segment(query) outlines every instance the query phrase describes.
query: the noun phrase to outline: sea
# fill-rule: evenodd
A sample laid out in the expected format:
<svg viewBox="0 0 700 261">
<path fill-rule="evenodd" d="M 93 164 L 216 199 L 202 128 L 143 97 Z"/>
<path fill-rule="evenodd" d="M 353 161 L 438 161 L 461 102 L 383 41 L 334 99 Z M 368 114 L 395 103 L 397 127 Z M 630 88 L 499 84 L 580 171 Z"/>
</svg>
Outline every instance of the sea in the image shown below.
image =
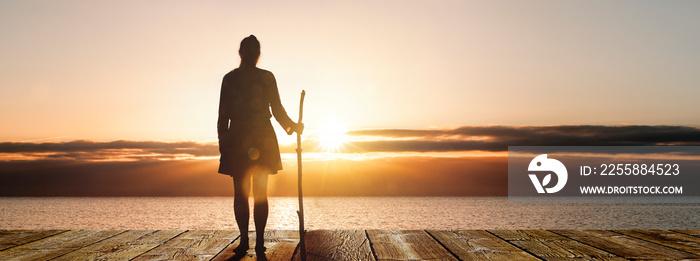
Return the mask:
<svg viewBox="0 0 700 261">
<path fill-rule="evenodd" d="M 700 229 L 700 203 L 582 203 L 572 202 L 550 203 L 518 203 L 509 201 L 507 197 L 304 197 L 305 227 L 309 230 L 332 229 Z M 233 197 L 7 197 L 0 199 L 0 229 L 237 229 L 233 213 Z M 297 230 L 299 225 L 298 210 L 298 199 L 294 197 L 270 197 L 269 202 L 269 214 L 267 229 Z M 251 216 L 251 230 L 255 229 Z"/>
</svg>

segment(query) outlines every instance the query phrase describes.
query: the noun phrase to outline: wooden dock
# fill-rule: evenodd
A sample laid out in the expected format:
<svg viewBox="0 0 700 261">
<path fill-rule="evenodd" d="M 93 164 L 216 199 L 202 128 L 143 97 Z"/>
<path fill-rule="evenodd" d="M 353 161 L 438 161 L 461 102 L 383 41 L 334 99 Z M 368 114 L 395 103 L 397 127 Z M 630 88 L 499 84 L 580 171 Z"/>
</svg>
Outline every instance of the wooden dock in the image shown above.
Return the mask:
<svg viewBox="0 0 700 261">
<path fill-rule="evenodd" d="M 316 230 L 306 232 L 308 260 L 564 260 L 574 259 L 597 260 L 636 260 L 641 259 L 664 260 L 700 260 L 700 230 Z M 245 255 L 235 257 L 231 250 L 238 245 L 239 232 L 234 230 L 0 230 L 0 260 L 299 260 L 297 231 L 275 230 L 266 232 L 266 256 L 256 257 L 253 248 Z"/>
</svg>

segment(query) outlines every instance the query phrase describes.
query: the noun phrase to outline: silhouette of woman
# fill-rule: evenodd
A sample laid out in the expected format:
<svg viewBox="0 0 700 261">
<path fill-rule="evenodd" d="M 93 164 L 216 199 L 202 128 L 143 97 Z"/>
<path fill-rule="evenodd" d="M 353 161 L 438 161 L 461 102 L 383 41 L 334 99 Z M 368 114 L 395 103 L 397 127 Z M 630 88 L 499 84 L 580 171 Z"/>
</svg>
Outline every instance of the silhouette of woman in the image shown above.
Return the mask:
<svg viewBox="0 0 700 261">
<path fill-rule="evenodd" d="M 255 36 L 251 35 L 241 41 L 239 52 L 241 60 L 240 66 L 224 76 L 222 84 L 217 126 L 221 157 L 218 172 L 233 177 L 234 189 L 234 212 L 237 224 L 241 234 L 240 245 L 233 251 L 239 254 L 245 253 L 249 247 L 248 227 L 250 214 L 248 201 L 252 178 L 254 201 L 254 221 L 256 229 L 256 252 L 264 252 L 264 232 L 268 215 L 267 184 L 269 174 L 275 174 L 282 169 L 279 146 L 270 119 L 272 114 L 288 134 L 303 132 L 303 124 L 297 124 L 289 118 L 281 103 L 274 75 L 270 72 L 256 67 L 260 54 L 260 44 Z"/>
</svg>

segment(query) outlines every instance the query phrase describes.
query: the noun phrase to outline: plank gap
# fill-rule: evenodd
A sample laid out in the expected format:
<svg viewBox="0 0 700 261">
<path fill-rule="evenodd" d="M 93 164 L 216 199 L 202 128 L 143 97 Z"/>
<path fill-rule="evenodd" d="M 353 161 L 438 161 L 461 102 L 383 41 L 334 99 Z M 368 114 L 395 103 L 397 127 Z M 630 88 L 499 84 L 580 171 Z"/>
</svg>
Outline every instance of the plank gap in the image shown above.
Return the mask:
<svg viewBox="0 0 700 261">
<path fill-rule="evenodd" d="M 365 236 L 367 239 L 368 240 L 370 249 L 372 254 L 374 258 L 374 260 L 379 260 L 378 258 L 372 242 L 370 239 L 368 232 L 368 230 L 365 230 L 364 232 Z"/>
<path fill-rule="evenodd" d="M 526 253 L 535 258 L 540 260 L 544 260 L 544 259 L 525 249 L 520 247 L 505 239 L 488 230 L 482 230 L 489 234 L 501 240 Z"/>
<path fill-rule="evenodd" d="M 693 242 L 689 242 L 695 244 L 696 247 L 689 249 L 693 251 L 686 250 L 690 247 L 688 244 L 683 244 L 683 242 L 687 242 L 689 241 L 679 241 L 679 239 L 672 239 L 665 235 L 672 235 L 674 234 L 686 236 L 693 238 L 697 238 L 690 235 L 683 234 L 668 230 L 666 230 L 667 233 L 662 234 L 661 232 L 657 233 L 653 233 L 654 230 L 624 230 L 627 233 L 623 233 L 622 230 L 614 230 L 613 232 L 626 236 L 639 239 L 640 240 L 665 247 L 671 248 L 675 250 L 688 253 L 696 256 L 700 256 L 700 238 L 699 238 Z"/>
<path fill-rule="evenodd" d="M 550 230 L 546 230 L 550 232 L 569 239 L 575 241 L 579 243 L 604 252 L 609 254 L 615 257 L 618 257 L 623 258 L 629 260 L 629 258 L 625 257 L 623 257 L 619 255 L 598 247 L 580 241 L 573 238 L 557 232 Z"/>
<path fill-rule="evenodd" d="M 42 237 L 30 240 L 19 244 L 13 245 L 3 249 L 0 249 L 0 251 L 3 251 L 11 249 L 15 247 L 21 246 L 27 244 L 41 240 L 45 239 L 50 237 L 57 236 L 70 231 L 71 230 L 66 230 L 60 231 L 59 229 L 59 232 L 52 234 L 46 235 Z M 24 230 L 27 231 L 43 231 L 41 230 Z"/>
<path fill-rule="evenodd" d="M 424 230 L 428 235 L 442 247 L 450 253 L 454 258 L 458 260 L 463 261 L 463 260 L 459 258 L 460 257 L 453 252 L 453 251 L 448 248 L 439 240 L 431 233 L 427 230 Z M 451 231 L 453 230 L 449 230 L 447 231 Z"/>
<path fill-rule="evenodd" d="M 625 235 L 608 230 L 554 230 L 553 232 L 591 246 L 627 259 L 663 259 L 668 260 L 691 259 L 695 259 L 700 256 L 692 254 L 669 247 Z"/>
<path fill-rule="evenodd" d="M 187 232 L 189 230 L 184 230 L 176 235 L 162 242 L 161 242 L 157 245 L 130 259 L 128 260 L 134 260 L 147 253 L 165 244 L 175 238 Z"/>
<path fill-rule="evenodd" d="M 224 253 L 224 251 L 230 247 L 231 247 L 232 244 L 238 240 L 240 240 L 241 236 L 241 234 L 239 230 L 239 235 L 230 242 L 210 259 L 211 260 L 213 260 Z"/>
<path fill-rule="evenodd" d="M 49 259 L 50 260 L 56 259 L 71 253 L 79 250 L 80 249 L 96 244 L 105 240 L 119 235 L 127 232 L 129 230 L 125 230 L 121 232 L 104 238 L 100 240 L 94 242 L 72 250 L 54 257 Z"/>
</svg>

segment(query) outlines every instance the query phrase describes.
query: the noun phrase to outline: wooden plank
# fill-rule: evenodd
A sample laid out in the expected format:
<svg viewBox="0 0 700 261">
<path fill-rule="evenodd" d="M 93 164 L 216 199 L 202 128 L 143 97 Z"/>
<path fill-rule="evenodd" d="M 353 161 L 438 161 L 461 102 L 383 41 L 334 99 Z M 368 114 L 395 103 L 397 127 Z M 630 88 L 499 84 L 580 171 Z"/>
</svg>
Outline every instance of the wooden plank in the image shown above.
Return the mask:
<svg viewBox="0 0 700 261">
<path fill-rule="evenodd" d="M 628 259 L 662 259 L 671 260 L 700 258 L 700 256 L 684 252 L 674 249 L 639 239 L 623 235 L 609 231 L 593 230 L 553 230 L 555 233 L 566 236 L 580 242 L 606 251 Z"/>
<path fill-rule="evenodd" d="M 73 230 L 29 243 L 17 246 L 0 252 L 0 260 L 46 260 L 57 257 L 75 250 L 116 235 L 124 231 L 112 230 Z"/>
<path fill-rule="evenodd" d="M 586 245 L 566 237 L 544 230 L 490 230 L 490 232 L 528 252 L 536 256 L 545 260 L 561 260 L 575 258 L 603 260 L 626 260 L 608 252 Z"/>
<path fill-rule="evenodd" d="M 375 255 L 381 260 L 456 260 L 455 256 L 463 260 L 481 259 L 492 260 L 521 260 L 534 259 L 533 255 L 544 260 L 559 260 L 576 258 L 601 260 L 632 259 L 700 259 L 700 243 L 699 230 L 621 230 L 617 231 L 597 230 L 512 230 L 414 231 L 373 230 L 365 232 L 361 230 L 323 230 L 307 232 L 309 260 L 374 260 Z M 238 231 L 195 230 L 191 231 L 138 231 L 79 230 L 65 231 L 0 230 L 0 245 L 10 247 L 0 251 L 0 260 L 106 260 L 161 260 L 165 259 L 188 260 L 227 260 L 232 257 L 232 249 L 237 246 Z M 298 231 L 266 231 L 266 260 L 298 260 L 300 255 L 292 256 L 298 243 Z M 261 260 L 253 254 L 255 245 L 251 245 L 251 250 L 239 260 Z M 255 242 L 254 232 L 251 232 L 251 244 Z"/>
<path fill-rule="evenodd" d="M 62 233 L 68 230 L 0 230 L 0 251 L 16 246 L 20 245 Z"/>
<path fill-rule="evenodd" d="M 266 254 L 267 260 L 291 260 L 295 250 L 299 241 L 299 234 L 297 231 L 289 230 L 275 230 L 271 231 L 265 231 L 265 245 L 267 248 Z M 255 236 L 251 236 L 251 243 L 255 243 Z M 255 247 L 253 245 L 253 250 Z"/>
<path fill-rule="evenodd" d="M 230 230 L 191 230 L 181 234 L 174 238 L 169 240 L 161 245 L 137 257 L 132 260 L 210 260 L 239 236 L 238 231 Z"/>
<path fill-rule="evenodd" d="M 615 232 L 655 243 L 698 255 L 700 255 L 700 237 L 693 236 L 665 230 L 615 230 Z"/>
<path fill-rule="evenodd" d="M 600 237 L 619 236 L 619 234 L 606 230 L 548 230 L 554 233 L 568 237 L 576 236 L 578 237 L 585 236 L 596 237 Z"/>
<path fill-rule="evenodd" d="M 424 231 L 420 230 L 368 230 L 367 233 L 373 250 L 378 260 L 457 260 L 448 250 L 443 247 L 428 234 Z"/>
<path fill-rule="evenodd" d="M 215 256 L 212 260 L 213 261 L 218 261 L 239 260 L 243 260 L 244 258 L 248 260 L 254 260 L 254 253 L 245 253 L 247 254 L 242 256 L 240 255 L 236 255 L 233 251 L 240 243 L 240 237 L 236 239 L 233 242 L 227 246 Z M 249 252 L 252 250 L 250 249 L 247 251 Z"/>
<path fill-rule="evenodd" d="M 700 230 L 690 229 L 684 229 L 686 230 L 680 229 L 682 230 L 670 230 L 672 231 L 685 234 L 696 236 L 700 236 Z"/>
<path fill-rule="evenodd" d="M 553 233 L 545 230 L 488 230 L 488 231 L 505 240 L 510 241 L 535 240 L 547 240 L 551 241 L 558 240 L 567 240 L 567 238 Z"/>
<path fill-rule="evenodd" d="M 317 230 L 313 231 L 308 231 L 305 238 L 306 242 L 307 260 L 315 260 L 319 261 L 326 260 L 375 260 L 371 251 L 370 242 L 364 230 Z M 298 251 L 293 260 L 300 260 L 300 254 Z"/>
<path fill-rule="evenodd" d="M 154 248 L 180 234 L 185 230 L 163 230 L 159 231 L 149 230 L 131 230 L 82 248 L 59 257 L 53 260 L 64 260 L 68 261 L 73 260 L 129 260 L 142 254 Z"/>
<path fill-rule="evenodd" d="M 439 242 L 457 256 L 461 260 L 540 260 L 503 240 L 492 235 L 485 231 L 481 230 L 438 231 L 432 230 L 427 232 L 434 237 Z"/>
<path fill-rule="evenodd" d="M 257 257 L 255 251 L 255 246 L 256 237 L 254 232 L 250 232 L 250 248 L 245 255 L 237 256 L 234 255 L 233 251 L 239 244 L 239 239 L 238 239 L 223 250 L 212 260 L 244 260 L 291 260 L 295 250 L 299 241 L 299 235 L 297 231 L 289 230 L 271 230 L 265 231 L 265 246 L 267 249 L 265 253 L 265 257 Z"/>
<path fill-rule="evenodd" d="M 589 260 L 628 260 L 610 253 L 581 243 L 573 240 L 557 241 L 547 241 L 529 240 L 527 241 L 513 241 L 512 243 L 536 256 L 545 260 L 569 260 L 573 258 Z"/>
</svg>

